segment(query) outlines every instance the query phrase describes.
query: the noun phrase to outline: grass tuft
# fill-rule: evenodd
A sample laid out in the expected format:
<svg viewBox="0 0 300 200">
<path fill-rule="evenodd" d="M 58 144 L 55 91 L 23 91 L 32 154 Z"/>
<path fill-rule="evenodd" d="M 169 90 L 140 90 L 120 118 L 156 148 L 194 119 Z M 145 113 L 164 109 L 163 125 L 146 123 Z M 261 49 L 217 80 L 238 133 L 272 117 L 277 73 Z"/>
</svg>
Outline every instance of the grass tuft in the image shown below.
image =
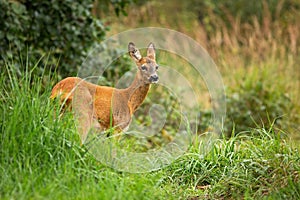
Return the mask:
<svg viewBox="0 0 300 200">
<path fill-rule="evenodd" d="M 267 129 L 262 128 L 252 130 L 250 135 L 245 135 L 241 134 L 229 139 L 220 139 L 216 141 L 213 148 L 204 156 L 200 156 L 199 148 L 193 150 L 177 161 L 168 170 L 169 178 L 165 181 L 169 183 L 183 185 L 193 191 L 183 195 L 198 197 L 201 199 L 207 197 L 214 198 L 246 198 L 251 197 L 258 198 L 281 195 L 281 191 L 287 191 L 293 188 L 299 189 L 298 185 L 300 168 L 299 161 L 300 158 L 298 150 L 290 147 L 281 137 L 282 134 L 275 132 L 273 128 Z M 295 197 L 300 198 L 298 190 L 290 193 L 291 197 Z"/>
</svg>

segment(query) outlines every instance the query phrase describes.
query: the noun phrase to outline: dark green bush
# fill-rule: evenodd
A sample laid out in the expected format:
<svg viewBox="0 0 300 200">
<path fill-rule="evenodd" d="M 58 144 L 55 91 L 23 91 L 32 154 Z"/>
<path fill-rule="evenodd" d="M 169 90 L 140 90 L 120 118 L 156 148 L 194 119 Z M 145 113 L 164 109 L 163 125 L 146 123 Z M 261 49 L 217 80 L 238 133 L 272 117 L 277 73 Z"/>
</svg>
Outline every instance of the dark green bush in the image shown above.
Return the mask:
<svg viewBox="0 0 300 200">
<path fill-rule="evenodd" d="M 8 1 L 4 0 L 0 0 L 0 15 L 1 19 L 0 24 L 0 65 L 10 60 L 20 58 L 29 63 L 29 67 L 33 66 L 42 56 L 47 55 L 48 59 L 42 59 L 43 62 L 47 62 L 47 65 L 51 65 L 58 66 L 58 71 L 64 76 L 76 75 L 78 68 L 86 56 L 88 50 L 94 45 L 98 45 L 100 41 L 104 39 L 106 29 L 103 25 L 100 20 L 95 18 L 92 14 L 93 0 L 66 0 L 62 1 L 58 0 L 47 1 L 31 0 Z M 100 0 L 98 4 L 112 4 L 118 12 L 126 6 L 127 0 L 121 1 Z"/>
<path fill-rule="evenodd" d="M 95 43 L 104 38 L 105 29 L 101 22 L 97 19 L 93 18 L 91 14 L 93 0 L 84 1 L 80 0 L 66 0 L 62 1 L 58 0 L 48 1 L 29 0 L 19 1 L 6 1 L 0 0 L 0 7 L 1 11 L 0 15 L 1 19 L 0 26 L 0 47 L 1 61 L 19 57 L 26 58 L 28 55 L 30 63 L 34 63 L 44 55 L 50 53 L 51 55 L 48 64 L 57 65 L 59 60 L 59 71 L 63 73 L 72 73 L 76 72 L 77 66 L 80 65 L 88 49 Z"/>
</svg>

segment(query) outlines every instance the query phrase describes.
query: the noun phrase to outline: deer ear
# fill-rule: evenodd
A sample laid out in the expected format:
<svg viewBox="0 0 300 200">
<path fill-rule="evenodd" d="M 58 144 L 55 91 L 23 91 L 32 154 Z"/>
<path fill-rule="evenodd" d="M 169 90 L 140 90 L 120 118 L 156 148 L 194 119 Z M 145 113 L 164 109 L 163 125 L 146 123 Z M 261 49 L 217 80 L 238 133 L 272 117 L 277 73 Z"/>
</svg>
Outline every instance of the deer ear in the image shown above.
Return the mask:
<svg viewBox="0 0 300 200">
<path fill-rule="evenodd" d="M 155 47 L 153 43 L 151 43 L 148 45 L 147 52 L 147 56 L 150 57 L 150 58 L 155 60 Z"/>
<path fill-rule="evenodd" d="M 132 42 L 131 41 L 128 45 L 128 50 L 129 54 L 131 57 L 135 62 L 139 62 L 140 61 L 142 57 L 139 50 L 136 48 L 134 43 Z"/>
</svg>

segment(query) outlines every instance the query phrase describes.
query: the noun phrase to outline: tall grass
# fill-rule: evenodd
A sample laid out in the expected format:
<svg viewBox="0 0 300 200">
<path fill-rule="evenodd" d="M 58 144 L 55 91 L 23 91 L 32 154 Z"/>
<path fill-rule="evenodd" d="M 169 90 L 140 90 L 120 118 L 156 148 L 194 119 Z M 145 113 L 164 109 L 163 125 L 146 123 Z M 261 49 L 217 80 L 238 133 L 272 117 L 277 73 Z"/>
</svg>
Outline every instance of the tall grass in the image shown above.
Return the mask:
<svg viewBox="0 0 300 200">
<path fill-rule="evenodd" d="M 260 129 L 252 130 L 252 135 L 239 135 L 228 140 L 221 139 L 216 141 L 212 150 L 204 156 L 200 156 L 202 148 L 194 148 L 188 153 L 172 165 L 168 170 L 169 176 L 165 181 L 187 186 L 191 191 L 182 191 L 183 195 L 187 195 L 201 199 L 205 198 L 214 199 L 226 199 L 231 198 L 235 199 L 246 198 L 253 198 L 257 199 L 277 197 L 293 199 L 298 199 L 300 195 L 299 175 L 300 171 L 299 159 L 300 159 L 298 150 L 290 147 L 281 137 L 279 133 L 274 132 L 273 128 L 268 129 Z M 199 147 L 206 144 L 198 144 L 193 147 Z"/>
<path fill-rule="evenodd" d="M 71 113 L 66 113 L 63 118 L 57 119 L 59 108 L 57 104 L 49 99 L 49 97 L 52 85 L 42 81 L 56 78 L 50 75 L 34 76 L 34 71 L 38 68 L 32 67 L 30 71 L 27 66 L 27 71 L 18 73 L 14 64 L 7 64 L 1 73 L 0 78 L 0 89 L 1 93 L 0 102 L 0 128 L 1 132 L 0 137 L 0 199 L 72 199 L 76 198 L 81 199 L 150 199 L 167 195 L 163 190 L 155 188 L 156 181 L 160 176 L 156 174 L 147 176 L 139 175 L 125 175 L 114 171 L 105 167 L 96 161 L 87 151 L 84 146 L 80 146 L 80 141 L 76 131 Z"/>
<path fill-rule="evenodd" d="M 8 64 L 0 76 L 1 101 L 0 106 L 1 110 L 0 161 L 0 199 L 176 199 L 180 198 L 184 199 L 221 198 L 246 198 L 250 197 L 261 198 L 291 198 L 296 199 L 300 197 L 299 173 L 300 169 L 300 159 L 298 150 L 284 141 L 284 133 L 279 133 L 273 129 L 254 129 L 251 136 L 238 135 L 228 140 L 218 139 L 212 148 L 204 156 L 201 151 L 206 145 L 202 140 L 194 144 L 188 152 L 169 166 L 156 172 L 144 174 L 135 174 L 121 173 L 107 167 L 98 162 L 87 151 L 84 146 L 80 146 L 80 141 L 75 129 L 72 115 L 67 113 L 60 119 L 55 118 L 59 109 L 57 103 L 49 100 L 51 85 L 43 83 L 44 79 L 54 80 L 51 75 L 33 76 L 35 69 L 17 73 L 13 64 Z"/>
</svg>

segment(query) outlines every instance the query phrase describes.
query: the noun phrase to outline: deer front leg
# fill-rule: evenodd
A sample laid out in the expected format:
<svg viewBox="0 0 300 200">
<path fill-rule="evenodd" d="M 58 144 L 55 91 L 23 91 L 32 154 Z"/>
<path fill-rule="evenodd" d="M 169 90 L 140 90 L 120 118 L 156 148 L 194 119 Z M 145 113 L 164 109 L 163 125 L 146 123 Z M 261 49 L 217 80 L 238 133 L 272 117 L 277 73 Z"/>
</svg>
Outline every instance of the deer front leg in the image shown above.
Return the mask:
<svg viewBox="0 0 300 200">
<path fill-rule="evenodd" d="M 96 118 L 95 113 L 94 106 L 93 97 L 90 93 L 90 92 L 86 87 L 79 85 L 78 85 L 74 93 L 73 102 L 72 106 L 75 116 L 76 121 L 77 119 L 77 126 L 81 141 L 81 144 L 84 144 L 87 138 L 88 134 L 88 133 L 92 133 L 101 130 L 101 127 Z"/>
</svg>

